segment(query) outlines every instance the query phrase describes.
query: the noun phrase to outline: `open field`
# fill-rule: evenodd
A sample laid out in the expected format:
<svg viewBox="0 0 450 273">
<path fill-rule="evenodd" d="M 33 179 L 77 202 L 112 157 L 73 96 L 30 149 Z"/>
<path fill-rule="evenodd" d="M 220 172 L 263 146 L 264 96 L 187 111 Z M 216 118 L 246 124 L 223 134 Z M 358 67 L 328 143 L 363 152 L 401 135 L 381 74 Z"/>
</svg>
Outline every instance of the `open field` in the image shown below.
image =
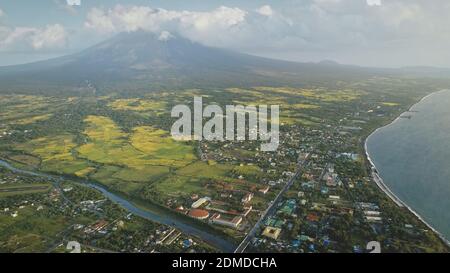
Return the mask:
<svg viewBox="0 0 450 273">
<path fill-rule="evenodd" d="M 85 158 L 91 161 L 104 164 L 121 165 L 137 170 L 142 170 L 150 166 L 183 166 L 188 164 L 195 159 L 192 147 L 184 143 L 175 142 L 167 133 L 161 130 L 156 130 L 150 127 L 136 127 L 131 135 L 124 132 L 109 118 L 96 116 L 90 116 L 85 120 L 88 125 L 84 133 L 88 138 L 87 143 L 77 148 L 80 157 Z"/>
<path fill-rule="evenodd" d="M 3 251 L 26 252 L 45 252 L 47 246 L 56 235 L 67 227 L 68 219 L 63 216 L 49 216 L 45 214 L 36 215 L 35 209 L 29 208 L 21 209 L 17 218 L 13 219 L 8 215 L 0 215 L 0 221 L 1 225 L 0 229 L 1 233 L 0 240 L 2 243 L 0 247 Z"/>
<path fill-rule="evenodd" d="M 234 167 L 233 170 L 236 174 L 241 175 L 245 177 L 251 176 L 258 177 L 262 177 L 263 175 L 263 173 L 260 167 L 253 165 L 242 165 L 240 166 Z"/>
<path fill-rule="evenodd" d="M 113 119 L 111 114 L 99 114 L 87 107 L 87 114 L 81 117 L 82 130 L 39 136 L 14 144 L 13 148 L 15 152 L 10 159 L 45 171 L 68 174 L 97 181 L 117 190 L 127 193 L 134 193 L 151 186 L 151 189 L 162 194 L 187 194 L 201 191 L 206 182 L 220 181 L 234 182 L 237 176 L 241 176 L 256 182 L 264 176 L 259 166 L 209 163 L 198 161 L 195 148 L 192 143 L 174 141 L 167 131 L 144 122 L 133 127 L 125 128 L 122 120 Z M 244 105 L 277 104 L 281 106 L 281 125 L 298 124 L 313 126 L 323 122 L 318 118 L 323 104 L 339 100 L 355 100 L 363 93 L 349 90 L 330 91 L 323 89 L 312 90 L 308 89 L 292 88 L 255 87 L 247 89 L 235 88 L 227 89 L 230 102 L 238 102 Z M 98 97 L 99 101 L 117 114 L 126 112 L 139 115 L 144 120 L 160 121 L 159 115 L 170 105 L 177 103 L 190 103 L 193 96 L 203 95 L 205 103 L 226 101 L 217 92 L 209 93 L 202 90 L 193 89 L 175 93 L 168 92 L 139 98 Z M 54 113 L 50 106 L 56 99 L 43 97 L 21 96 L 9 96 L 8 102 L 16 101 L 17 106 L 9 112 L 10 118 L 23 126 L 51 118 Z M 229 149 L 225 152 L 239 160 L 255 156 L 255 152 L 244 149 Z M 26 109 L 28 104 L 32 110 L 39 110 L 37 115 L 25 117 L 18 113 L 18 109 Z M 68 98 L 63 103 L 77 105 L 78 99 Z M 83 105 L 90 105 L 85 100 Z"/>
<path fill-rule="evenodd" d="M 142 126 L 134 129 L 131 139 L 131 143 L 133 147 L 142 152 L 156 158 L 156 163 L 163 163 L 160 165 L 168 165 L 176 167 L 181 167 L 190 163 L 196 159 L 193 147 L 182 142 L 178 142 L 172 139 L 168 132 L 155 129 L 149 126 Z"/>
<path fill-rule="evenodd" d="M 132 98 L 134 99 L 117 99 L 107 105 L 109 106 L 116 110 L 124 110 L 141 112 L 150 111 L 159 111 L 165 109 L 166 105 L 167 104 L 163 101 L 158 101 L 154 100 L 142 99 Z"/>
<path fill-rule="evenodd" d="M 188 104 L 192 102 L 194 96 L 203 96 L 205 103 L 232 104 L 239 103 L 244 105 L 279 104 L 281 112 L 281 125 L 321 126 L 325 121 L 322 116 L 334 117 L 335 103 L 341 103 L 340 108 L 347 107 L 367 94 L 373 83 L 369 81 L 358 85 L 347 85 L 337 86 L 333 89 L 320 87 L 312 88 L 272 87 L 234 88 L 207 91 L 198 89 L 181 90 L 176 92 L 165 91 L 158 94 L 150 93 L 142 97 L 123 98 L 116 95 L 99 97 L 95 99 L 83 100 L 72 98 L 60 99 L 36 96 L 8 96 L 1 100 L 7 110 L 0 117 L 11 121 L 11 125 L 20 123 L 25 128 L 35 122 L 46 122 L 47 117 L 57 124 L 44 124 L 58 128 L 58 122 L 64 122 L 53 116 L 55 109 L 48 106 L 58 103 L 63 110 L 67 105 L 79 107 L 76 113 L 67 114 L 63 111 L 58 115 L 70 118 L 77 113 L 77 127 L 69 130 L 53 130 L 49 133 L 41 132 L 11 145 L 14 152 L 9 158 L 16 162 L 46 171 L 69 174 L 97 181 L 124 193 L 135 193 L 147 188 L 162 195 L 187 194 L 201 191 L 207 183 L 218 181 L 234 182 L 239 175 L 254 183 L 264 177 L 264 172 L 256 165 L 241 165 L 234 163 L 210 163 L 199 161 L 195 144 L 188 142 L 178 142 L 173 140 L 168 132 L 172 120 L 166 120 L 160 115 L 167 112 L 171 105 L 182 103 Z M 256 153 L 254 149 L 250 150 L 238 147 L 222 150 L 224 156 L 228 156 L 238 161 L 254 157 Z M 379 104 L 385 107 L 395 107 L 398 101 L 394 99 Z M 27 113 L 28 109 L 34 113 Z"/>
<path fill-rule="evenodd" d="M 302 154 L 313 151 L 316 157 L 309 176 L 314 178 L 317 169 L 323 169 L 328 162 L 341 162 L 343 153 L 360 154 L 360 140 L 368 133 L 393 117 L 416 98 L 420 97 L 425 89 L 422 85 L 412 88 L 410 82 L 384 79 L 381 83 L 368 81 L 351 84 L 337 84 L 328 88 L 311 86 L 307 88 L 279 87 L 232 88 L 228 89 L 167 91 L 135 97 L 117 95 L 71 99 L 40 97 L 9 96 L 0 102 L 7 111 L 0 116 L 1 157 L 20 167 L 26 166 L 46 172 L 67 174 L 103 184 L 113 191 L 143 202 L 149 201 L 181 212 L 181 218 L 188 211 L 194 201 L 202 197 L 209 197 L 214 201 L 207 205 L 225 210 L 224 214 L 242 214 L 245 208 L 250 206 L 254 209 L 245 218 L 240 231 L 217 226 L 219 230 L 224 230 L 234 238 L 240 238 L 258 218 L 259 212 L 264 211 L 296 167 L 297 158 Z M 205 104 L 217 104 L 221 106 L 236 104 L 249 105 L 280 105 L 282 143 L 277 153 L 262 153 L 258 142 L 177 142 L 170 137 L 169 130 L 174 121 L 168 111 L 171 106 L 178 104 L 192 105 L 193 97 L 202 95 Z M 40 232 L 19 232 L 3 238 L 3 249 L 13 249 L 13 244 L 18 244 L 17 251 L 25 251 L 30 248 L 41 249 L 45 246 L 38 241 L 44 241 L 47 235 Z M 352 164 L 347 162 L 344 169 L 335 168 L 356 187 L 364 180 L 363 162 L 359 161 Z M 299 202 L 301 198 L 328 204 L 328 199 L 318 192 L 312 195 L 306 191 L 301 183 L 295 183 L 295 189 L 284 196 Z M 46 187 L 20 188 L 0 190 L 0 196 L 7 194 L 13 198 L 21 195 L 46 194 Z M 287 219 L 293 223 L 303 223 L 309 204 L 298 207 L 296 217 Z M 350 200 L 351 196 L 341 188 L 328 190 L 342 199 Z M 58 223 L 68 219 L 54 218 L 48 220 L 56 232 L 64 227 Z M 282 235 L 289 243 L 296 237 L 289 232 Z M 357 196 L 364 199 L 369 191 L 366 186 Z M 346 225 L 354 224 L 351 218 L 338 218 Z M 340 223 L 331 223 L 335 230 L 347 230 L 339 227 Z M 362 232 L 372 232 L 361 225 L 357 227 Z M 0 219 L 6 224 L 12 220 L 10 214 L 8 219 Z M 299 197 L 300 191 L 305 192 L 305 197 Z M 335 239 L 340 235 L 328 234 Z M 36 224 L 43 219 L 35 219 Z M 292 234 L 298 229 L 294 226 Z M 27 103 L 32 111 L 28 112 Z M 354 238 L 360 236 L 348 234 Z M 55 236 L 50 232 L 49 237 Z"/>
<path fill-rule="evenodd" d="M 72 102 L 77 99 L 72 98 L 62 99 L 50 97 L 23 95 L 10 95 L 6 96 L 0 96 L 0 108 L 2 111 L 0 114 L 0 122 L 3 123 L 19 125 L 27 125 L 42 121 L 46 121 L 52 117 L 54 112 L 59 109 Z"/>
<path fill-rule="evenodd" d="M 12 185 L 4 186 L 0 185 L 0 197 L 4 197 L 18 195 L 23 195 L 28 194 L 39 193 L 48 192 L 51 186 L 50 184 L 27 184 L 25 185 Z"/>
<path fill-rule="evenodd" d="M 193 146 L 188 143 L 174 141 L 166 131 L 148 126 L 141 126 L 133 128 L 130 132 L 125 132 L 110 118 L 103 116 L 89 115 L 84 120 L 85 128 L 78 137 L 70 134 L 55 135 L 38 137 L 21 143 L 14 143 L 14 152 L 7 157 L 16 162 L 38 168 L 44 171 L 74 175 L 83 178 L 92 179 L 123 192 L 130 193 L 140 189 L 147 184 L 157 181 L 161 178 L 170 174 L 172 170 L 175 171 L 191 164 L 197 160 Z"/>
</svg>

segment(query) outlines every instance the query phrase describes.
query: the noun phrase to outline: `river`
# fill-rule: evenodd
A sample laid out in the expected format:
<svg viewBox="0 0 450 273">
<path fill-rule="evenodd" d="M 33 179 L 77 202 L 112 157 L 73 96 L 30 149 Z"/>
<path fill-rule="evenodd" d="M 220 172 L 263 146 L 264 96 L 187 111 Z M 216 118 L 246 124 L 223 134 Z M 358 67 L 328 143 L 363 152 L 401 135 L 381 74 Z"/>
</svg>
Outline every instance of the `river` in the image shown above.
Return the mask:
<svg viewBox="0 0 450 273">
<path fill-rule="evenodd" d="M 207 232 L 200 227 L 195 226 L 194 223 L 188 223 L 188 221 L 183 221 L 183 217 L 169 217 L 166 210 L 156 207 L 152 208 L 152 206 L 148 204 L 148 209 L 143 209 L 122 197 L 110 191 L 106 188 L 96 183 L 90 182 L 81 182 L 69 179 L 68 180 L 90 187 L 97 190 L 103 194 L 107 198 L 131 213 L 135 215 L 155 222 L 173 227 L 181 231 L 186 234 L 199 238 L 209 244 L 226 253 L 232 253 L 236 247 L 233 243 L 224 239 L 218 235 Z M 19 169 L 13 166 L 6 161 L 0 160 L 0 166 L 5 168 L 15 173 L 25 175 L 42 177 L 51 180 L 66 180 L 66 177 L 47 174 L 35 171 L 31 171 Z"/>
</svg>

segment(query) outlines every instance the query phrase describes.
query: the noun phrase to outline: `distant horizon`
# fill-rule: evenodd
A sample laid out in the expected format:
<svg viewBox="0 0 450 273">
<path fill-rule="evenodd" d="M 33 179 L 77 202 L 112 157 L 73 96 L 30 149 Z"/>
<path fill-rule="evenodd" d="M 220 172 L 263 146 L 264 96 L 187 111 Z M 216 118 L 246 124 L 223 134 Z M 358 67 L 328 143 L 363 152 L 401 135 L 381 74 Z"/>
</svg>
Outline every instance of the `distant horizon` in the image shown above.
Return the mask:
<svg viewBox="0 0 450 273">
<path fill-rule="evenodd" d="M 103 40 L 79 49 L 73 49 L 68 52 L 26 52 L 28 51 L 20 52 L 0 52 L 0 67 L 4 67 L 29 64 L 44 61 L 50 60 L 61 57 L 73 55 L 95 46 L 112 38 L 121 33 L 118 33 L 111 37 L 106 38 Z M 298 63 L 305 63 L 318 64 L 326 62 L 335 62 L 337 65 L 352 66 L 364 68 L 392 69 L 413 68 L 449 69 L 450 67 L 426 65 L 415 65 L 389 66 L 373 66 L 361 64 L 342 62 L 337 60 L 324 58 L 315 60 L 315 59 L 306 60 L 302 59 L 294 60 L 287 57 L 274 56 L 270 54 L 266 54 L 262 53 L 241 51 L 237 49 L 233 49 L 211 46 L 213 47 L 228 50 L 253 56 L 261 57 L 274 60 L 284 61 Z M 196 42 L 206 46 L 208 46 L 200 42 Z M 188 39 L 190 38 L 182 37 Z"/>
<path fill-rule="evenodd" d="M 450 68 L 450 41 L 449 32 L 450 20 L 447 15 L 450 11 L 450 3 L 445 0 L 437 0 L 432 3 L 418 0 L 320 0 L 260 1 L 212 0 L 207 2 L 198 0 L 183 1 L 179 0 L 167 1 L 122 0 L 112 1 L 99 0 L 83 1 L 53 0 L 31 1 L 0 1 L 0 66 L 23 64 L 43 60 L 49 57 L 62 56 L 77 52 L 124 31 L 132 31 L 140 28 L 153 33 L 180 33 L 185 37 L 208 46 L 219 47 L 262 57 L 299 62 L 319 62 L 323 60 L 332 60 L 342 64 L 379 68 L 423 67 Z M 32 16 L 37 13 L 43 16 Z"/>
</svg>

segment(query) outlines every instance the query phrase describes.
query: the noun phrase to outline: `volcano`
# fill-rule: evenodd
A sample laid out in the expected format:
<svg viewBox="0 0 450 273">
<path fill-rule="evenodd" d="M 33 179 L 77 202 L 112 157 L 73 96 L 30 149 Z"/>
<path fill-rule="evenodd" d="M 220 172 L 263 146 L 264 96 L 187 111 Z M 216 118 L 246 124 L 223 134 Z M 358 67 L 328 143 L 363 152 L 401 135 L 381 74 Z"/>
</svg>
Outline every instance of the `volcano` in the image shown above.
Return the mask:
<svg viewBox="0 0 450 273">
<path fill-rule="evenodd" d="M 123 91 L 184 88 L 207 88 L 216 87 L 268 85 L 301 85 L 307 83 L 322 82 L 333 79 L 365 77 L 381 71 L 358 67 L 324 63 L 299 63 L 269 59 L 217 48 L 209 47 L 189 40 L 180 36 L 170 36 L 166 37 L 143 31 L 137 31 L 119 34 L 108 40 L 75 54 L 44 61 L 28 64 L 5 67 L 0 67 L 0 91 L 5 91 L 60 92 L 64 91 L 81 92 L 88 90 L 98 90 L 104 93 L 112 91 Z"/>
</svg>

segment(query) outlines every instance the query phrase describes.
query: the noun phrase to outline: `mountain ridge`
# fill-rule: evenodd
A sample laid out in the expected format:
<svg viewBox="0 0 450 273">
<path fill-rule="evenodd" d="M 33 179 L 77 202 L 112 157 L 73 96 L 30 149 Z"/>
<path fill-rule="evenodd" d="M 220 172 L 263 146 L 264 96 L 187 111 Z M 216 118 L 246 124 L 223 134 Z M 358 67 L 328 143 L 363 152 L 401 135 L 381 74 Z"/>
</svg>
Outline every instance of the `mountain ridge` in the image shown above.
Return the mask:
<svg viewBox="0 0 450 273">
<path fill-rule="evenodd" d="M 205 88 L 231 86 L 282 85 L 302 86 L 306 84 L 315 84 L 327 81 L 352 80 L 395 73 L 404 73 L 400 70 L 369 68 L 339 64 L 333 61 L 324 61 L 317 63 L 301 63 L 270 59 L 222 49 L 205 46 L 177 35 L 161 39 L 156 34 L 140 31 L 121 33 L 105 41 L 74 54 L 28 64 L 0 67 L 1 92 L 16 90 L 23 91 L 37 89 L 46 89 L 50 92 L 58 89 L 73 92 L 82 92 L 87 88 L 92 90 L 92 85 L 103 94 L 111 90 L 122 91 L 185 88 Z"/>
</svg>

